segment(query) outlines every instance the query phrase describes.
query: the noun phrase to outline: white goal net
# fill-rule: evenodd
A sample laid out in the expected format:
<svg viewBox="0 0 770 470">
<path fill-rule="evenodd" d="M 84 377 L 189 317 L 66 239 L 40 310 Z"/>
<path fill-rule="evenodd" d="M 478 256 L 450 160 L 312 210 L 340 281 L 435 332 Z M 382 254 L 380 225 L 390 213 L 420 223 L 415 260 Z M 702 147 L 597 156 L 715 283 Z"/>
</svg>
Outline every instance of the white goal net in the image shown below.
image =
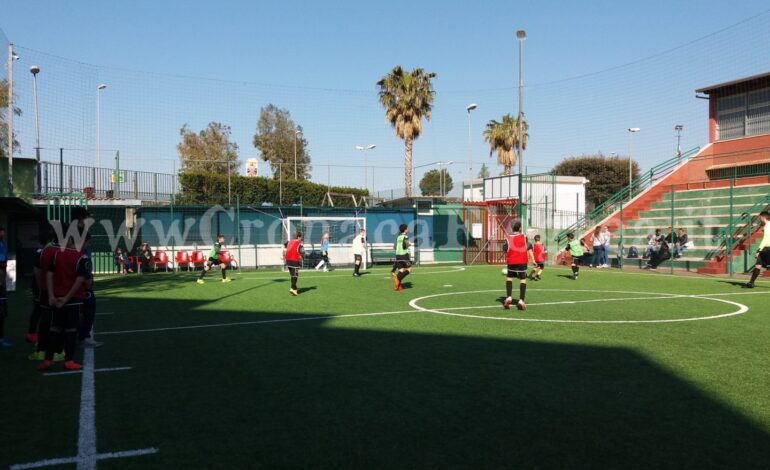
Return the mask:
<svg viewBox="0 0 770 470">
<path fill-rule="evenodd" d="M 366 219 L 362 217 L 288 217 L 283 220 L 284 241 L 293 239 L 298 230 L 303 234 L 303 244 L 305 248 L 305 255 L 303 263 L 303 267 L 315 266 L 321 258 L 322 238 L 325 232 L 329 232 L 329 260 L 332 266 L 352 265 L 354 261 L 353 241 L 361 229 L 366 230 Z M 362 268 L 366 269 L 369 264 L 370 254 L 369 245 L 367 241 L 364 252 Z"/>
</svg>

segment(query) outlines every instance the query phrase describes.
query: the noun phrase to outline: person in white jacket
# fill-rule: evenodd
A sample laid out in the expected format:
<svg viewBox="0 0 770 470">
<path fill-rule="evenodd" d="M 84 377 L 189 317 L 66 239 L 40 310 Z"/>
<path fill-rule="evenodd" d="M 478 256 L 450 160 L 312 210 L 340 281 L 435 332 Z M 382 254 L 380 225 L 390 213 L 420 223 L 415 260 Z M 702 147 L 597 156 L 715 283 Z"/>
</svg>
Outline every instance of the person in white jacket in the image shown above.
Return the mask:
<svg viewBox="0 0 770 470">
<path fill-rule="evenodd" d="M 601 238 L 604 248 L 602 255 L 603 258 L 602 263 L 603 268 L 609 268 L 609 251 L 611 244 L 612 234 L 609 229 L 609 225 L 604 225 L 601 232 Z"/>
<path fill-rule="evenodd" d="M 363 262 L 363 258 L 366 252 L 366 233 L 364 229 L 361 229 L 358 235 L 354 237 L 353 241 L 352 246 L 354 257 L 354 268 L 353 277 L 360 277 L 360 267 Z"/>
</svg>

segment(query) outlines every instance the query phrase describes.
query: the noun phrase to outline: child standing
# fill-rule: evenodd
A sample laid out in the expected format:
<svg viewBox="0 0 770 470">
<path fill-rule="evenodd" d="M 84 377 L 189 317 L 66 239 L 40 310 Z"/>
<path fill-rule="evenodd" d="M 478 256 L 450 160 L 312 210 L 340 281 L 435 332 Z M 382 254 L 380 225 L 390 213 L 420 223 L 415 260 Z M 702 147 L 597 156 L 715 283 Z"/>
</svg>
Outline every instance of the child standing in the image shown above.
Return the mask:
<svg viewBox="0 0 770 470">
<path fill-rule="evenodd" d="M 579 271 L 581 263 L 581 259 L 584 253 L 583 249 L 586 245 L 582 239 L 576 240 L 574 233 L 568 233 L 567 238 L 568 242 L 565 249 L 572 257 L 572 262 L 571 266 L 573 274 L 573 280 L 577 280 L 579 275 Z"/>
<path fill-rule="evenodd" d="M 544 244 L 540 241 L 542 240 L 539 234 L 534 237 L 533 251 L 534 265 L 529 277 L 530 279 L 538 281 L 541 280 L 541 275 L 544 268 L 547 255 L 547 251 Z"/>
<path fill-rule="evenodd" d="M 320 270 L 323 266 L 323 272 L 329 272 L 331 266 L 330 263 L 328 254 L 329 248 L 329 232 L 324 232 L 320 243 L 321 245 L 321 255 L 322 259 L 315 268 L 316 271 Z"/>
</svg>

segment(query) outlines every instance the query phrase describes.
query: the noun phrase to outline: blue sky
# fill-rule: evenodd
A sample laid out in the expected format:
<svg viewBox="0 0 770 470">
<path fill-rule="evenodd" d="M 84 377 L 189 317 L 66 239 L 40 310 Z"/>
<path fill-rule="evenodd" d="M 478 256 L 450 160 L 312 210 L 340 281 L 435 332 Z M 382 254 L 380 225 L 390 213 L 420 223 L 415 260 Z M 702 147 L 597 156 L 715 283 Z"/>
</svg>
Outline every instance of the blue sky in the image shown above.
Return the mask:
<svg viewBox="0 0 770 470">
<path fill-rule="evenodd" d="M 260 107 L 270 102 L 288 108 L 305 130 L 315 166 L 314 180 L 363 185 L 362 156 L 353 150 L 356 144 L 376 143 L 379 147 L 368 155 L 369 163 L 384 167 L 375 171 L 374 190 L 403 187 L 400 168 L 402 164 L 402 146 L 388 127 L 376 100 L 374 83 L 395 64 L 437 72 L 435 114 L 415 148 L 415 165 L 442 160 L 456 160 L 451 171 L 457 180 L 468 177 L 467 103 L 480 104 L 472 116 L 472 148 L 475 172 L 482 163 L 493 163 L 481 138 L 484 122 L 518 110 L 516 29 L 525 28 L 525 108 L 531 128 L 531 148 L 524 158 L 533 171 L 550 168 L 564 157 L 598 151 L 628 153 L 627 127 L 642 127 L 632 152 L 646 168 L 674 153 L 674 123 L 685 124 L 683 148 L 706 144 L 706 103 L 693 98 L 696 87 L 770 70 L 770 12 L 724 31 L 718 31 L 769 9 L 766 1 L 719 2 L 715 1 L 580 2 L 554 1 L 329 2 L 187 1 L 78 2 L 5 0 L 0 28 L 20 48 L 18 101 L 26 110 L 19 124 L 24 155 L 33 147 L 28 66 L 34 61 L 40 66 L 42 146 L 88 149 L 70 152 L 73 163 L 92 163 L 95 138 L 95 85 L 102 81 L 110 86 L 102 96 L 102 149 L 120 149 L 125 166 L 170 171 L 182 123 L 199 129 L 213 119 L 231 125 L 243 159 L 257 156 L 251 138 Z"/>
</svg>

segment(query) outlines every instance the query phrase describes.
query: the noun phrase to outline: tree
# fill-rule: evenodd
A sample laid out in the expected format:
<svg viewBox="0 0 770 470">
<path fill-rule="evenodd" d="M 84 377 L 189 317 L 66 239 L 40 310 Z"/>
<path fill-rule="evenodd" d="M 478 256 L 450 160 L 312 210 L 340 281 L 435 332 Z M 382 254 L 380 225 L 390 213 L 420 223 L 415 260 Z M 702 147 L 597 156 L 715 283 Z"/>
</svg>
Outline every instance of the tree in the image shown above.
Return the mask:
<svg viewBox="0 0 770 470">
<path fill-rule="evenodd" d="M 509 114 L 503 116 L 502 121 L 490 120 L 484 133 L 484 140 L 490 144 L 490 157 L 493 153 L 497 154 L 498 163 L 504 166 L 503 175 L 510 175 L 512 172 L 512 168 L 518 160 L 517 153 L 519 142 L 519 123 L 518 119 Z M 528 138 L 528 125 L 525 120 L 522 124 L 524 135 L 522 146 L 526 151 Z"/>
<path fill-rule="evenodd" d="M 269 162 L 275 179 L 283 178 L 283 180 L 296 179 L 305 180 L 310 178 L 310 156 L 307 150 L 308 143 L 302 132 L 302 128 L 293 121 L 288 110 L 279 108 L 273 104 L 269 104 L 261 109 L 260 114 L 253 140 L 254 147 L 260 151 L 262 160 Z M 296 149 L 296 168 L 295 165 L 295 147 Z"/>
<path fill-rule="evenodd" d="M 180 129 L 181 141 L 177 146 L 181 161 L 181 168 L 184 173 L 190 171 L 226 174 L 230 171 L 237 174 L 240 164 L 238 160 L 238 145 L 230 140 L 231 131 L 230 127 L 217 122 L 210 122 L 206 128 L 197 133 L 191 130 L 186 124 Z"/>
<path fill-rule="evenodd" d="M 9 101 L 9 82 L 5 79 L 0 79 L 0 157 L 5 158 L 7 157 L 8 147 L 8 128 L 7 113 Z M 14 132 L 13 148 L 14 146 L 14 153 L 20 150 L 20 145 L 15 137 L 16 135 Z M 21 116 L 22 112 L 20 108 L 14 107 L 13 112 L 15 116 Z"/>
<path fill-rule="evenodd" d="M 453 180 L 447 169 L 443 168 L 441 170 L 435 169 L 429 171 L 425 173 L 419 184 L 420 189 L 423 196 L 435 195 L 439 195 L 443 196 L 450 192 L 453 188 Z"/>
<path fill-rule="evenodd" d="M 490 177 L 490 173 L 489 168 L 485 165 L 487 164 L 482 164 L 482 166 L 478 174 L 478 178 L 481 179 L 488 178 Z"/>
<path fill-rule="evenodd" d="M 629 184 L 628 176 L 629 158 L 616 156 L 612 157 L 606 157 L 600 152 L 595 155 L 585 155 L 578 157 L 568 157 L 554 167 L 555 174 L 561 176 L 582 176 L 590 180 L 586 187 L 586 201 L 595 206 L 602 203 Z M 638 162 L 632 161 L 632 171 L 634 180 L 639 177 L 640 173 Z"/>
<path fill-rule="evenodd" d="M 432 86 L 432 79 L 436 77 L 436 73 L 427 73 L 421 68 L 417 68 L 411 71 L 406 71 L 401 66 L 397 66 L 378 82 L 380 104 L 384 107 L 386 119 L 393 127 L 398 138 L 404 140 L 405 146 L 405 179 L 406 197 L 412 197 L 412 162 L 413 142 L 422 134 L 422 119 L 430 120 L 434 94 Z"/>
</svg>

